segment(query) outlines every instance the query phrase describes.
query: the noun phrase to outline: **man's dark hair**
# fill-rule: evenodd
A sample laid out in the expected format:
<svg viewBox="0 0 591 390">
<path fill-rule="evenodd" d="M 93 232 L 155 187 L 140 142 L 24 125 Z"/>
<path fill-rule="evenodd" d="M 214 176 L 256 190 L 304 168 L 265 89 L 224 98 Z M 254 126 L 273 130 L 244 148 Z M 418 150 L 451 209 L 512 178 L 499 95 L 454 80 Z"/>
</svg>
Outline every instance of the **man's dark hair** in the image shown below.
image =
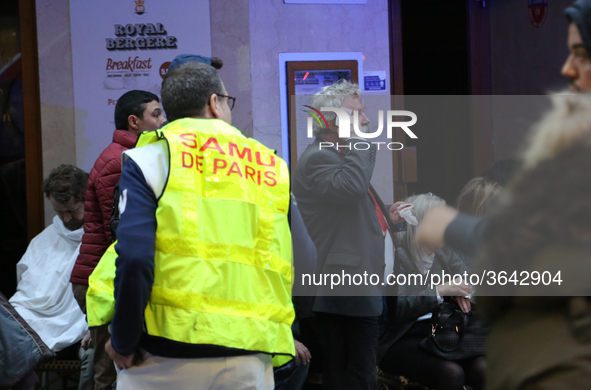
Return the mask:
<svg viewBox="0 0 591 390">
<path fill-rule="evenodd" d="M 218 70 L 222 68 L 223 66 L 223 62 L 220 58 L 216 57 L 211 57 L 211 66 Z"/>
<path fill-rule="evenodd" d="M 115 109 L 115 121 L 116 129 L 123 130 L 128 130 L 128 118 L 130 115 L 134 115 L 143 120 L 143 114 L 146 108 L 146 104 L 154 100 L 160 102 L 158 96 L 150 92 L 141 90 L 132 90 L 122 95 L 118 100 Z"/>
<path fill-rule="evenodd" d="M 52 198 L 58 203 L 65 203 L 74 198 L 75 201 L 84 201 L 85 192 L 89 174 L 82 170 L 72 165 L 67 164 L 63 164 L 51 171 L 50 175 L 43 181 L 43 189 L 44 193 L 47 198 Z"/>
<path fill-rule="evenodd" d="M 565 10 L 565 14 L 569 23 L 575 23 L 580 34 L 584 46 L 588 53 L 591 53 L 591 25 L 590 21 L 591 11 L 591 2 L 588 0 L 578 0 Z"/>
<path fill-rule="evenodd" d="M 161 94 L 163 107 L 166 112 L 168 121 L 171 122 L 177 119 L 188 117 L 198 117 L 203 115 L 205 107 L 212 94 L 224 94 L 224 90 L 222 82 L 217 72 L 212 66 L 197 62 L 189 62 L 176 67 L 168 72 L 162 84 Z"/>
</svg>

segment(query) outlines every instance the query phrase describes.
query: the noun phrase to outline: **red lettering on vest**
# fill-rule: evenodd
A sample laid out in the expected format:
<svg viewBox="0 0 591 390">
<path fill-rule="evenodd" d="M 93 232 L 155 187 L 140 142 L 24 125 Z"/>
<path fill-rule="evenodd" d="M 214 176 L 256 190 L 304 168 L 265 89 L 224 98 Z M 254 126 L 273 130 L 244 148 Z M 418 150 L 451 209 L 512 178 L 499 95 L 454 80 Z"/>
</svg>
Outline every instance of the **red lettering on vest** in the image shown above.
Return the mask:
<svg viewBox="0 0 591 390">
<path fill-rule="evenodd" d="M 221 147 L 220 146 L 216 138 L 212 137 L 210 137 L 206 142 L 199 150 L 200 151 L 204 151 L 206 148 L 218 150 L 219 154 L 225 155 L 225 153 Z"/>
<path fill-rule="evenodd" d="M 218 169 L 223 169 L 227 167 L 227 163 L 225 160 L 221 159 L 214 159 L 214 169 L 213 174 L 216 174 Z"/>
<path fill-rule="evenodd" d="M 259 171 L 257 171 L 257 183 L 260 187 L 261 183 L 261 172 Z"/>
<path fill-rule="evenodd" d="M 229 176 L 233 173 L 238 173 L 241 178 L 243 177 L 240 169 L 237 162 L 234 162 L 231 167 L 228 173 L 227 172 L 227 176 Z"/>
<path fill-rule="evenodd" d="M 185 168 L 191 168 L 193 165 L 194 161 L 193 156 L 191 153 L 185 152 L 183 150 L 182 155 L 182 166 Z M 187 163 L 187 156 L 190 162 L 191 163 Z"/>
<path fill-rule="evenodd" d="M 256 152 L 256 160 L 258 165 L 267 166 L 271 167 L 275 166 L 275 158 L 273 154 L 269 155 L 270 157 L 270 163 L 268 164 L 264 164 L 261 160 L 261 154 L 260 152 Z"/>
<path fill-rule="evenodd" d="M 203 173 L 203 171 L 199 168 L 204 165 L 203 164 L 202 162 L 199 162 L 199 160 L 203 160 L 204 158 L 205 157 L 197 156 L 196 157 L 196 169 L 201 173 Z"/>
<path fill-rule="evenodd" d="M 179 135 L 179 137 L 184 140 L 183 141 L 182 144 L 190 148 L 197 148 L 197 145 L 196 138 L 195 134 L 187 133 Z M 187 143 L 184 141 L 188 141 L 192 143 Z"/>
<path fill-rule="evenodd" d="M 229 145 L 229 152 L 230 156 L 234 156 L 234 150 L 240 159 L 244 159 L 245 155 L 248 154 L 248 161 L 252 163 L 252 156 L 251 149 L 247 147 L 244 147 L 241 154 L 238 145 L 235 143 L 230 142 Z"/>
<path fill-rule="evenodd" d="M 245 176 L 246 178 L 251 177 L 253 182 L 256 183 L 255 177 L 254 177 L 256 172 L 255 169 L 247 165 L 245 167 Z"/>
<path fill-rule="evenodd" d="M 266 171 L 264 174 L 265 177 L 271 181 L 271 182 L 266 181 L 268 180 L 264 180 L 264 182 L 267 186 L 272 187 L 276 185 L 277 183 L 276 178 L 275 180 L 276 175 L 275 172 L 270 171 Z"/>
</svg>

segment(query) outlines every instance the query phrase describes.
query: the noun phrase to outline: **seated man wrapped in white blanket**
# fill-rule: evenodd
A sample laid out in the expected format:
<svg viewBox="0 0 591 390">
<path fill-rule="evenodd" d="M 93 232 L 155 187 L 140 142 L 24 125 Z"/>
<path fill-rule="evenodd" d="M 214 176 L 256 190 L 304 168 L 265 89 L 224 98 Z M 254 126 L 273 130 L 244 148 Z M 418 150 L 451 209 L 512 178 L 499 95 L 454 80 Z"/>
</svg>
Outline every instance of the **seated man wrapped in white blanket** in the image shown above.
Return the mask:
<svg viewBox="0 0 591 390">
<path fill-rule="evenodd" d="M 94 389 L 92 356 L 93 350 L 89 348 L 89 339 L 84 337 L 88 332 L 85 316 L 75 299 L 69 280 L 71 272 L 77 257 L 83 233 L 84 196 L 88 174 L 72 165 L 62 165 L 52 171 L 49 177 L 43 182 L 43 189 L 57 213 L 51 225 L 33 239 L 17 266 L 17 292 L 8 300 L 51 350 L 56 351 L 58 359 L 71 359 L 77 357 L 81 359 L 83 364 L 79 389 Z"/>
</svg>

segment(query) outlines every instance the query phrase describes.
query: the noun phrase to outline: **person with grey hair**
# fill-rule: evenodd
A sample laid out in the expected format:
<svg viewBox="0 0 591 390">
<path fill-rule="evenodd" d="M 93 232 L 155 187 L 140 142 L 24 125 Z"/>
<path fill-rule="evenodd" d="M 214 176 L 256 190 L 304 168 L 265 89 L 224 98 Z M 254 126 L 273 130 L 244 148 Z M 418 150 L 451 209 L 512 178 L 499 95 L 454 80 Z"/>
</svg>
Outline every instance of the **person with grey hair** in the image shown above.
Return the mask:
<svg viewBox="0 0 591 390">
<path fill-rule="evenodd" d="M 342 80 L 332 85 L 324 88 L 323 91 L 312 96 L 310 103 L 313 108 L 319 110 L 323 107 L 335 107 L 345 109 L 350 115 L 354 115 L 354 111 L 358 111 L 360 130 L 365 133 L 369 133 L 369 120 L 365 114 L 363 104 L 361 100 L 361 92 L 358 85 Z M 322 137 L 328 141 L 336 140 L 332 134 L 336 128 L 328 128 L 319 124 L 323 122 L 313 121 L 313 135 L 317 137 Z M 337 115 L 334 111 L 322 111 L 327 123 L 334 123 L 335 127 L 338 126 Z"/>
<path fill-rule="evenodd" d="M 398 230 L 380 198 L 370 183 L 375 164 L 376 146 L 359 137 L 340 138 L 336 115 L 325 111 L 326 127 L 314 127 L 316 138 L 306 149 L 299 159 L 295 171 L 292 188 L 305 224 L 317 249 L 316 274 L 372 274 L 383 275 L 386 257 L 384 240 L 391 240 L 391 233 Z M 310 310 L 315 313 L 314 325 L 321 341 L 324 357 L 323 366 L 324 370 L 323 381 L 325 389 L 374 389 L 376 385 L 376 352 L 378 332 L 378 318 L 383 312 L 382 286 L 364 286 L 359 290 L 346 290 L 346 286 L 336 286 L 331 292 L 331 285 L 319 286 Z M 311 105 L 318 110 L 322 107 L 340 108 L 352 114 L 352 126 L 368 128 L 369 120 L 363 113 L 364 108 L 358 85 L 345 81 L 341 81 L 323 89 L 312 98 Z M 321 147 L 327 144 L 335 145 L 330 147 Z"/>
<path fill-rule="evenodd" d="M 379 367 L 388 374 L 402 375 L 412 381 L 434 389 L 462 390 L 466 384 L 475 390 L 482 389 L 484 385 L 485 362 L 482 356 L 456 359 L 451 356 L 444 358 L 422 348 L 420 343 L 432 334 L 432 318 L 437 318 L 442 313 L 440 304 L 444 304 L 468 314 L 472 308 L 471 302 L 466 296 L 471 294 L 470 286 L 462 282 L 451 280 L 433 287 L 417 285 L 403 284 L 396 286 L 397 296 L 387 296 L 390 317 L 381 336 L 378 351 L 378 359 Z M 448 248 L 432 251 L 418 244 L 416 240 L 417 225 L 408 225 L 406 231 L 398 233 L 396 239 L 395 275 L 432 275 L 445 273 L 451 275 L 463 274 L 467 269 L 466 264 L 460 256 Z M 445 200 L 429 193 L 409 197 L 404 201 L 413 205 L 413 211 L 419 226 L 428 210 L 436 206 L 445 205 Z"/>
<path fill-rule="evenodd" d="M 523 154 L 524 166 L 512 181 L 503 200 L 494 214 L 489 216 L 487 230 L 477 256 L 475 274 L 485 269 L 498 275 L 502 271 L 517 270 L 521 274 L 535 275 L 538 270 L 554 276 L 553 283 L 536 290 L 527 286 L 526 281 L 517 286 L 483 286 L 479 299 L 482 310 L 491 324 L 487 357 L 490 369 L 485 388 L 494 390 L 531 389 L 588 389 L 591 378 L 591 328 L 590 324 L 591 302 L 589 298 L 589 260 L 591 233 L 591 203 L 589 198 L 591 159 L 591 96 L 587 94 L 553 95 L 553 107 L 531 132 L 528 146 Z M 531 286 L 539 284 L 532 279 Z"/>
<path fill-rule="evenodd" d="M 162 102 L 171 123 L 161 129 L 140 135 L 136 148 L 123 153 L 124 164 L 121 179 L 120 221 L 117 232 L 118 243 L 110 248 L 91 277 L 87 299 L 89 325 L 100 325 L 111 321 L 111 338 L 106 348 L 120 371 L 117 389 L 252 389 L 271 390 L 273 386 L 273 365 L 280 366 L 294 358 L 295 350 L 291 327 L 295 315 L 291 299 L 291 241 L 287 215 L 290 202 L 288 165 L 260 142 L 246 137 L 231 125 L 235 98 L 229 96 L 220 77 L 212 66 L 190 61 L 171 70 L 162 83 Z M 114 293 L 105 295 L 101 286 L 114 286 Z"/>
</svg>

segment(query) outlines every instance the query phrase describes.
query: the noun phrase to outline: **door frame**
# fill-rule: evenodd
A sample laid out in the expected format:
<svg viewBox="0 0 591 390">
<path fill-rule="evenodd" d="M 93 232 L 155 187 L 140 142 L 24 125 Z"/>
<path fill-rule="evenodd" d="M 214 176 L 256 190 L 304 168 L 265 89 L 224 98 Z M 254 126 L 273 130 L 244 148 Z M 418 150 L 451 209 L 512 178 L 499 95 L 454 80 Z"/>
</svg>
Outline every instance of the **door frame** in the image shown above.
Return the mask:
<svg viewBox="0 0 591 390">
<path fill-rule="evenodd" d="M 480 175 L 494 160 L 494 152 L 492 118 L 492 89 L 490 7 L 483 6 L 482 1 L 464 0 L 468 2 L 469 47 L 470 89 L 471 95 L 484 95 L 477 100 L 472 116 L 472 152 L 473 176 Z M 402 33 L 401 0 L 388 0 L 389 22 L 390 66 L 392 101 L 392 107 L 397 110 L 404 110 L 404 83 Z M 413 160 L 405 153 L 399 153 L 393 152 L 393 184 L 394 200 L 400 200 L 406 198 L 408 194 L 405 178 L 409 167 L 405 167 L 405 161 Z M 393 141 L 404 143 L 404 133 L 396 130 Z"/>
<path fill-rule="evenodd" d="M 25 148 L 27 206 L 27 228 L 29 241 L 41 232 L 45 226 L 44 203 L 42 190 L 43 174 L 41 120 L 37 34 L 36 15 L 36 9 L 35 0 L 19 0 L 19 16 L 21 39 L 21 47 L 23 90 Z"/>
</svg>

